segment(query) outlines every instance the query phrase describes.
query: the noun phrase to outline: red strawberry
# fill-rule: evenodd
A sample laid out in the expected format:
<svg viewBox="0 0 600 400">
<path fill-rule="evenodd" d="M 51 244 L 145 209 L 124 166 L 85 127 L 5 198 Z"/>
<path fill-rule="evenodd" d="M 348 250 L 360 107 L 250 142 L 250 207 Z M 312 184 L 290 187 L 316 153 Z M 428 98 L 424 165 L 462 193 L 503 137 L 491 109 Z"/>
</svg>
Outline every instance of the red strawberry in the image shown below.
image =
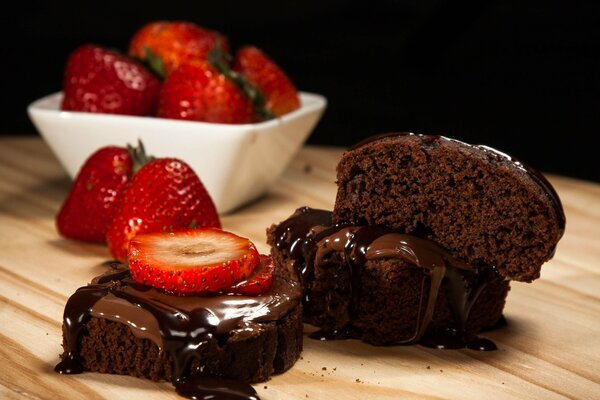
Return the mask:
<svg viewBox="0 0 600 400">
<path fill-rule="evenodd" d="M 238 50 L 234 62 L 233 69 L 242 75 L 264 95 L 266 102 L 266 109 L 275 115 L 280 116 L 290 112 L 300 107 L 300 101 L 298 92 L 289 78 L 279 66 L 268 56 L 258 48 L 250 46 L 246 46 Z"/>
<path fill-rule="evenodd" d="M 129 151 L 124 147 L 108 146 L 98 150 L 89 157 L 79 171 L 75 179 L 70 192 L 62 206 L 56 218 L 56 223 L 59 233 L 69 238 L 92 242 L 105 243 L 107 227 L 116 200 L 123 189 L 132 173 L 133 163 Z"/>
<path fill-rule="evenodd" d="M 211 64 L 207 62 L 198 62 L 194 64 L 182 65 L 167 77 L 160 92 L 158 115 L 160 117 L 220 123 L 229 123 L 233 124 L 250 123 L 256 120 L 252 103 L 238 85 L 221 73 Z"/>
<path fill-rule="evenodd" d="M 78 48 L 68 57 L 63 84 L 64 94 L 61 110 L 134 115 L 151 115 L 155 113 L 160 83 L 156 77 L 140 63 L 120 54 L 98 46 L 88 44 Z"/>
<path fill-rule="evenodd" d="M 189 165 L 179 159 L 171 158 L 159 158 L 150 161 L 140 168 L 127 185 L 117 204 L 107 232 L 107 240 L 110 252 L 115 259 L 122 261 L 126 259 L 129 242 L 136 234 L 148 232 L 171 232 L 192 227 L 221 227 L 220 222 L 214 203 L 199 178 Z"/>
<path fill-rule="evenodd" d="M 137 31 L 131 39 L 129 50 L 130 55 L 150 63 L 153 69 L 163 77 L 168 75 L 180 65 L 196 61 L 206 61 L 210 51 L 219 43 L 220 47 L 227 50 L 228 46 L 227 38 L 218 32 L 205 29 L 191 22 L 181 21 L 155 21 L 147 24 Z"/>
<path fill-rule="evenodd" d="M 188 229 L 173 233 L 157 233 L 141 234 L 132 239 L 129 246 L 128 262 L 132 278 L 140 283 L 178 294 L 197 294 L 216 293 L 249 276 L 260 262 L 259 254 L 253 243 L 247 239 L 217 228 Z"/>
<path fill-rule="evenodd" d="M 264 255 L 260 255 L 260 264 L 248 278 L 222 291 L 228 293 L 235 293 L 252 296 L 256 296 L 267 292 L 270 290 L 273 280 L 273 276 L 275 269 L 275 265 L 272 257 Z"/>
</svg>

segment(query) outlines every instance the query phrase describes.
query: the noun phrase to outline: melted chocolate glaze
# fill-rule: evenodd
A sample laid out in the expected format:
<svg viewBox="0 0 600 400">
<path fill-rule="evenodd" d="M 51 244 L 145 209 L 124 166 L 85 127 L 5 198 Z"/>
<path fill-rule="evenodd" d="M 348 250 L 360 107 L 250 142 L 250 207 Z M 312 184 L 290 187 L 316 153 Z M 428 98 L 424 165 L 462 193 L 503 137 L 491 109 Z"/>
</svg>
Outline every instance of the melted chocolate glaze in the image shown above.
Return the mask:
<svg viewBox="0 0 600 400">
<path fill-rule="evenodd" d="M 447 329 L 425 334 L 425 336 L 418 343 L 423 346 L 440 349 L 458 349 L 465 348 L 482 351 L 490 351 L 497 350 L 497 347 L 494 342 L 486 338 L 484 338 L 452 328 Z"/>
<path fill-rule="evenodd" d="M 332 252 L 338 252 L 349 271 L 351 278 L 351 298 L 349 309 L 350 320 L 347 325 L 338 327 L 333 331 L 316 331 L 309 336 L 321 340 L 347 338 L 360 300 L 361 273 L 366 262 L 386 258 L 399 258 L 426 272 L 422 283 L 421 304 L 426 297 L 425 280 L 429 281 L 429 291 L 424 311 L 419 313 L 414 334 L 398 343 L 417 343 L 442 348 L 474 348 L 480 350 L 494 350 L 495 346 L 492 342 L 466 333 L 466 324 L 471 308 L 484 288 L 491 275 L 498 273 L 492 268 L 474 268 L 456 259 L 431 241 L 376 226 L 357 226 L 346 224 L 331 225 L 331 213 L 323 210 L 316 210 L 305 207 L 297 210 L 291 217 L 280 224 L 275 231 L 277 249 L 288 251 L 305 290 L 303 299 L 305 306 L 305 313 L 310 313 L 312 300 L 310 290 L 306 290 L 314 274 L 314 268 Z M 450 330 L 425 336 L 433 314 L 442 280 L 446 281 L 448 299 L 456 321 L 456 326 Z"/>
<path fill-rule="evenodd" d="M 183 396 L 196 400 L 220 399 L 233 400 L 258 400 L 259 398 L 255 390 L 249 385 L 242 382 L 221 377 L 217 377 L 198 375 L 181 379 L 174 384 L 177 393 Z"/>
<path fill-rule="evenodd" d="M 349 150 L 354 150 L 370 143 L 375 142 L 384 138 L 394 137 L 415 136 L 420 138 L 427 146 L 440 140 L 452 141 L 468 147 L 477 149 L 484 152 L 492 157 L 501 158 L 513 164 L 519 169 L 524 172 L 541 187 L 550 201 L 554 209 L 561 233 L 561 237 L 564 232 L 566 224 L 566 220 L 563 207 L 558 194 L 550 183 L 541 172 L 518 159 L 514 157 L 488 146 L 482 145 L 473 145 L 457 140 L 438 135 L 431 135 L 417 134 L 409 132 L 393 132 L 374 135 L 363 140 L 350 147 Z"/>
<path fill-rule="evenodd" d="M 253 322 L 278 320 L 299 303 L 300 291 L 297 283 L 275 279 L 270 293 L 259 296 L 222 295 L 214 296 L 180 296 L 170 295 L 133 281 L 125 267 L 120 266 L 93 280 L 90 285 L 79 288 L 69 299 L 65 307 L 63 324 L 66 352 L 62 361 L 54 368 L 58 373 L 73 374 L 84 372 L 80 353 L 80 333 L 92 315 L 117 321 L 125 309 L 140 324 L 147 338 L 161 338 L 157 344 L 161 350 L 169 353 L 174 361 L 173 382 L 178 393 L 193 399 L 258 399 L 258 395 L 249 384 L 219 377 L 210 377 L 191 374 L 190 367 L 192 361 L 199 356 L 203 347 L 212 337 L 226 337 L 232 329 L 252 327 Z"/>
</svg>

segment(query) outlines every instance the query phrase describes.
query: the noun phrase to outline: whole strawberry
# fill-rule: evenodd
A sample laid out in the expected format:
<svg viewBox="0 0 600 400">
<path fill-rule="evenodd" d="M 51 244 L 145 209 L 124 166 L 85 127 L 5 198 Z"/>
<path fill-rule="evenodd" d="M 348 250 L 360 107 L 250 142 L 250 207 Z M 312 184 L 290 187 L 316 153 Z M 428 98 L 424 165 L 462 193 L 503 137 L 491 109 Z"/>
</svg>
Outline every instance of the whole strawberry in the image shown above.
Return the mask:
<svg viewBox="0 0 600 400">
<path fill-rule="evenodd" d="M 99 149 L 89 157 L 78 172 L 71 189 L 56 218 L 57 229 L 61 235 L 69 238 L 92 242 L 105 243 L 108 223 L 113 211 L 115 202 L 131 176 L 133 164 L 129 150 L 123 147 L 108 146 Z"/>
<path fill-rule="evenodd" d="M 116 206 L 108 228 L 106 236 L 110 252 L 115 259 L 122 261 L 126 259 L 130 240 L 138 233 L 155 232 L 172 232 L 195 227 L 221 227 L 220 221 L 214 203 L 198 177 L 188 164 L 176 158 L 159 158 L 150 161 L 140 168 L 127 185 Z"/>
<path fill-rule="evenodd" d="M 129 55 L 149 63 L 155 71 L 164 77 L 168 75 L 180 65 L 196 61 L 206 61 L 209 53 L 218 43 L 222 49 L 227 50 L 228 46 L 227 38 L 219 32 L 203 28 L 191 22 L 185 21 L 154 21 L 145 25 L 134 34 L 129 44 Z"/>
<path fill-rule="evenodd" d="M 266 103 L 266 109 L 276 116 L 280 116 L 290 112 L 300 107 L 300 100 L 297 90 L 289 78 L 281 68 L 268 56 L 264 52 L 257 48 L 252 46 L 247 46 L 238 50 L 234 59 L 233 70 L 239 73 L 246 78 L 249 83 L 253 85 L 261 92 L 265 99 Z"/>
<path fill-rule="evenodd" d="M 183 65 L 171 73 L 164 82 L 159 97 L 158 117 L 220 123 L 240 124 L 256 122 L 256 118 L 253 104 L 236 83 L 220 72 L 210 62 L 195 62 L 197 63 Z"/>
<path fill-rule="evenodd" d="M 61 106 L 61 110 L 132 115 L 151 115 L 155 114 L 160 82 L 148 69 L 138 62 L 116 52 L 91 44 L 87 44 L 78 48 L 70 54 L 66 65 L 63 86 L 64 95 Z"/>
</svg>

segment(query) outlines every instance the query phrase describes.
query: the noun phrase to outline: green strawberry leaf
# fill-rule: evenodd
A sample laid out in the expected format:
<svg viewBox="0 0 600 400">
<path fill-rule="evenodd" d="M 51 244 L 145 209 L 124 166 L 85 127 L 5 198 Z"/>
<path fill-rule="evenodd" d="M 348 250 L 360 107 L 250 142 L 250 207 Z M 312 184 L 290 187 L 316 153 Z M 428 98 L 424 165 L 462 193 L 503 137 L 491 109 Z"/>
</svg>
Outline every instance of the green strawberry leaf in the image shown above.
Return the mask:
<svg viewBox="0 0 600 400">
<path fill-rule="evenodd" d="M 131 156 L 133 163 L 133 175 L 139 171 L 142 167 L 144 165 L 155 158 L 151 155 L 147 155 L 145 151 L 144 145 L 140 139 L 138 139 L 138 144 L 137 148 L 127 143 L 127 148 Z"/>
<path fill-rule="evenodd" d="M 157 56 L 152 52 L 150 48 L 146 47 L 144 48 L 145 54 L 145 60 L 150 69 L 157 75 L 162 79 L 166 78 L 165 77 L 164 64 L 161 58 Z"/>
</svg>

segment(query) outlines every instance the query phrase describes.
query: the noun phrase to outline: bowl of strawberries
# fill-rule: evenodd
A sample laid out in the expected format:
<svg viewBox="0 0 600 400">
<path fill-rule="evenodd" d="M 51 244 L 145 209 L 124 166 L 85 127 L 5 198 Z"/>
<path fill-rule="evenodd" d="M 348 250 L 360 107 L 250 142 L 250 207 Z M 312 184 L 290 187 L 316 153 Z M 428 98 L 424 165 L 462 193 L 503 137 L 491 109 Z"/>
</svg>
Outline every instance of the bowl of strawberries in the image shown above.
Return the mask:
<svg viewBox="0 0 600 400">
<path fill-rule="evenodd" d="M 265 193 L 277 179 L 312 132 L 325 110 L 327 102 L 322 95 L 299 91 L 281 67 L 261 49 L 255 46 L 243 46 L 232 53 L 226 35 L 185 21 L 153 21 L 143 26 L 132 36 L 127 52 L 120 52 L 95 44 L 85 44 L 75 49 L 66 61 L 62 90 L 32 102 L 27 109 L 31 120 L 69 175 L 74 178 L 90 154 L 105 146 L 124 147 L 142 142 L 147 153 L 157 157 L 175 157 L 188 163 L 202 181 L 212 198 L 219 213 L 228 213 Z"/>
</svg>

